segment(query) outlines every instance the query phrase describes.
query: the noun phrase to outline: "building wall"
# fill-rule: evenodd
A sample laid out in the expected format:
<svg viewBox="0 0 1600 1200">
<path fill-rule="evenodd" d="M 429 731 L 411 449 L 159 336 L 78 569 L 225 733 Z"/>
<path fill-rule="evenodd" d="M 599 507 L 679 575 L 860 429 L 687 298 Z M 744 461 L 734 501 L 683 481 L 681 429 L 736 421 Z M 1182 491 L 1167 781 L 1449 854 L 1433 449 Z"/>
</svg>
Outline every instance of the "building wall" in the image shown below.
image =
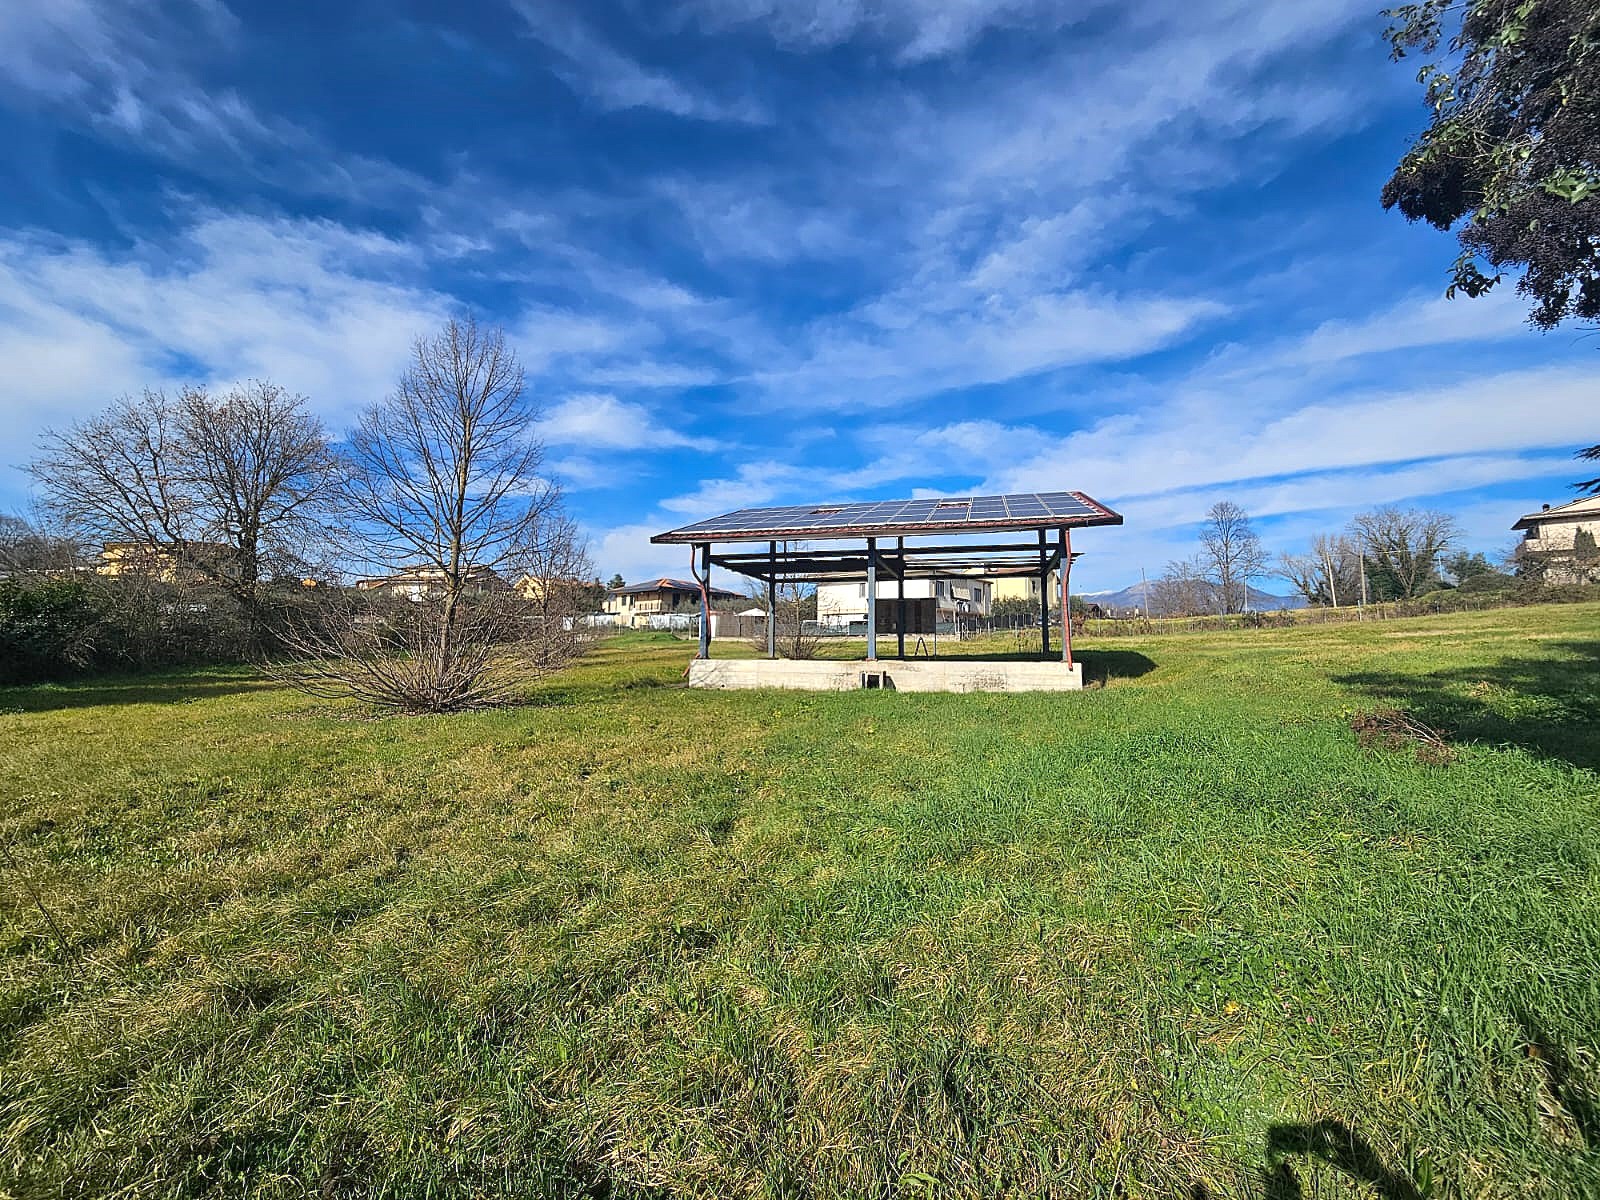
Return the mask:
<svg viewBox="0 0 1600 1200">
<path fill-rule="evenodd" d="M 991 602 L 1019 599 L 1037 601 L 1039 594 L 1040 579 L 1036 576 L 1012 576 L 993 580 Z M 1049 577 L 1049 588 L 1051 597 L 1059 604 L 1059 573 L 1052 571 Z"/>
<path fill-rule="evenodd" d="M 905 581 L 906 599 L 937 598 L 941 615 L 949 616 L 958 612 L 974 616 L 987 616 L 991 609 L 993 584 L 986 580 L 959 578 L 938 579 L 916 579 Z M 819 583 L 817 590 L 818 620 L 825 624 L 865 620 L 867 612 L 866 582 Z M 899 580 L 878 580 L 878 599 L 900 599 Z"/>
<path fill-rule="evenodd" d="M 1547 583 L 1559 585 L 1591 582 L 1592 571 L 1581 570 L 1571 558 L 1579 532 L 1586 531 L 1600 543 L 1600 499 L 1591 507 L 1587 504 L 1577 511 L 1568 513 L 1552 513 L 1547 517 L 1538 518 L 1524 533 L 1522 550 L 1542 559 L 1543 578 Z"/>
<path fill-rule="evenodd" d="M 1568 551 L 1573 550 L 1578 530 L 1585 530 L 1600 539 L 1600 513 L 1578 513 L 1570 516 L 1563 516 L 1539 521 L 1525 532 L 1525 542 L 1529 550 L 1539 552 Z"/>
<path fill-rule="evenodd" d="M 642 624 L 651 615 L 698 612 L 700 595 L 668 589 L 636 593 L 609 593 L 605 598 L 603 610 L 619 617 L 626 623 L 632 625 Z M 710 594 L 713 604 L 732 598 L 730 594 L 715 590 Z"/>
<path fill-rule="evenodd" d="M 174 575 L 174 559 L 169 553 L 144 546 L 117 544 L 108 544 L 102 549 L 97 573 L 104 576 L 117 577 L 136 574 L 153 576 L 169 583 Z"/>
</svg>

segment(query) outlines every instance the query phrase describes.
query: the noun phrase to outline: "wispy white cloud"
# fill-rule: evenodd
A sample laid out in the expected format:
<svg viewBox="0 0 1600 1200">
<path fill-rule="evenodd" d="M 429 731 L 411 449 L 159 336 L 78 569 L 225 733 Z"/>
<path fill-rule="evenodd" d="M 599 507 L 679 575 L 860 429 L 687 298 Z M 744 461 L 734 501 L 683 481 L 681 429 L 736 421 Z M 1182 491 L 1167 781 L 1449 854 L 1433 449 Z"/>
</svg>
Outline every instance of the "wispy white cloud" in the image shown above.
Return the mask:
<svg viewBox="0 0 1600 1200">
<path fill-rule="evenodd" d="M 699 518 L 764 503 L 799 485 L 826 475 L 828 470 L 776 459 L 740 463 L 734 476 L 702 479 L 694 490 L 685 494 L 667 497 L 660 501 L 660 508 L 681 517 Z"/>
<path fill-rule="evenodd" d="M 0 4 L 0 95 L 26 107 L 40 107 L 97 136 L 214 177 L 243 172 L 294 190 L 355 199 L 427 190 L 420 177 L 385 160 L 358 153 L 335 154 L 305 127 L 275 114 L 262 112 L 234 86 L 203 81 L 201 72 L 233 54 L 242 27 L 222 0 L 52 0 L 48 3 Z"/>
<path fill-rule="evenodd" d="M 25 446 L 42 427 L 82 416 L 125 392 L 187 380 L 225 382 L 251 376 L 268 377 L 305 394 L 336 425 L 389 391 L 413 341 L 461 308 L 454 298 L 425 284 L 425 257 L 417 245 L 327 222 L 208 215 L 178 238 L 137 245 L 125 254 L 25 237 L 0 238 L 0 394 L 5 395 L 12 444 Z M 609 354 L 623 336 L 597 316 L 531 306 L 510 323 L 510 338 L 531 372 L 561 371 Z"/>
<path fill-rule="evenodd" d="M 753 98 L 718 99 L 684 83 L 666 71 L 645 66 L 602 38 L 593 28 L 563 4 L 529 0 L 512 0 L 513 7 L 525 23 L 528 33 L 558 55 L 557 73 L 572 89 L 607 110 L 650 109 L 680 117 L 719 122 L 762 124 L 771 118 Z"/>
<path fill-rule="evenodd" d="M 1061 437 L 1040 439 L 1041 451 L 1016 461 L 995 464 L 986 474 L 987 484 L 1000 491 L 1032 491 L 1060 487 L 1065 480 L 1112 499 L 1239 486 L 1245 482 L 1427 460 L 1442 464 L 1458 458 L 1560 448 L 1584 437 L 1586 402 L 1593 392 L 1591 373 L 1568 366 L 1508 371 L 1415 389 L 1374 390 L 1312 400 L 1265 387 L 1255 396 L 1223 391 L 1178 389 L 1169 403 L 1115 415 Z M 1433 481 L 1448 491 L 1447 467 L 1441 467 Z M 1346 494 L 1327 503 L 1362 503 L 1362 496 Z"/>
<path fill-rule="evenodd" d="M 642 522 L 586 529 L 590 544 L 590 557 L 602 578 L 607 579 L 619 572 L 628 582 L 637 582 L 647 578 L 664 576 L 688 578 L 690 571 L 690 548 L 685 546 L 656 546 L 650 544 L 650 537 L 666 528 L 664 524 Z M 719 580 L 719 585 L 726 586 L 726 580 Z"/>
<path fill-rule="evenodd" d="M 1382 311 L 1359 318 L 1343 318 L 1326 321 L 1276 354 L 1266 356 L 1264 366 L 1319 365 L 1401 350 L 1458 343 L 1481 343 L 1515 335 L 1527 330 L 1526 302 L 1509 286 L 1474 300 L 1417 294 L 1407 295 Z"/>
<path fill-rule="evenodd" d="M 663 424 L 656 413 L 643 403 L 625 401 L 606 393 L 580 393 L 568 396 L 544 412 L 539 424 L 539 435 L 548 443 L 559 446 L 580 446 L 592 450 L 661 450 L 672 449 L 717 450 L 721 445 L 714 439 L 689 436 Z"/>
<path fill-rule="evenodd" d="M 848 208 L 831 201 L 829 197 L 789 198 L 781 195 L 776 183 L 750 173 L 730 179 L 673 177 L 659 182 L 655 190 L 681 214 L 691 238 L 709 261 L 746 260 L 767 264 L 783 264 L 801 260 L 828 260 L 866 252 L 871 248 L 859 230 L 852 228 L 853 218 Z"/>
<path fill-rule="evenodd" d="M 908 292 L 813 326 L 805 354 L 795 362 L 758 372 L 754 380 L 777 395 L 815 407 L 856 409 L 891 405 L 953 389 L 1004 382 L 1073 365 L 1131 359 L 1170 344 L 1225 310 L 1219 302 L 1202 298 L 1124 297 L 1087 292 L 1026 294 L 955 307 L 944 297 L 921 298 Z"/>
<path fill-rule="evenodd" d="M 1080 18 L 1086 7 L 1055 0 L 831 0 L 825 4 L 800 0 L 687 0 L 678 10 L 708 31 L 754 27 L 766 30 L 779 45 L 805 50 L 829 49 L 857 37 L 891 47 L 899 61 L 911 63 L 946 56 L 963 50 L 990 29 L 1026 27 L 1038 31 L 1056 29 Z"/>
<path fill-rule="evenodd" d="M 583 374 L 583 382 L 602 387 L 624 387 L 642 389 L 688 389 L 709 386 L 722 381 L 723 373 L 706 368 L 664 361 L 637 360 L 619 361 L 587 369 Z"/>
<path fill-rule="evenodd" d="M 400 243 L 322 223 L 221 217 L 208 218 L 174 244 L 144 245 L 119 256 L 80 245 L 64 247 L 22 237 L 0 241 L 0 311 L 5 313 L 0 388 L 33 423 L 82 414 L 129 390 L 183 378 L 221 380 L 265 375 L 310 394 L 329 415 L 378 398 L 387 390 L 412 338 L 440 321 L 452 306 L 445 296 L 397 280 L 415 251 Z M 96 365 L 65 373 L 51 371 L 46 364 L 52 358 Z"/>
</svg>

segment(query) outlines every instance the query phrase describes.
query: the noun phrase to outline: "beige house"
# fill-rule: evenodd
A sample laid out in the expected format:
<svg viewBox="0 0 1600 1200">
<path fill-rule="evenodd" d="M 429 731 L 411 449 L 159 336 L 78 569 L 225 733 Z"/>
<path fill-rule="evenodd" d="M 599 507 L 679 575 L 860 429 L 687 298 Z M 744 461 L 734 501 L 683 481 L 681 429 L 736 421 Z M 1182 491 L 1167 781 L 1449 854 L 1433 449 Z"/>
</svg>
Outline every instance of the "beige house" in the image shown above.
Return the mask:
<svg viewBox="0 0 1600 1200">
<path fill-rule="evenodd" d="M 445 593 L 445 572 L 435 566 L 416 566 L 385 576 L 358 580 L 354 586 L 361 591 L 379 593 L 416 602 L 441 598 Z M 495 571 L 487 567 L 471 567 L 465 573 L 464 581 L 467 591 L 479 594 L 504 588 L 505 584 Z"/>
<path fill-rule="evenodd" d="M 1026 600 L 1037 604 L 1040 594 L 1040 578 L 1036 575 L 1002 577 L 992 581 L 991 604 L 1007 600 Z M 1059 594 L 1060 580 L 1058 572 L 1051 570 L 1047 585 L 1052 602 L 1058 606 L 1060 602 Z"/>
<path fill-rule="evenodd" d="M 700 586 L 693 582 L 663 577 L 607 591 L 603 611 L 618 618 L 619 623 L 631 626 L 649 624 L 649 617 L 676 614 L 692 614 L 698 612 L 700 601 Z M 737 593 L 713 587 L 708 594 L 712 605 L 746 599 Z"/>
<path fill-rule="evenodd" d="M 181 576 L 194 576 L 196 562 L 204 562 L 218 569 L 223 569 L 233 552 L 229 546 L 209 543 L 189 543 L 187 553 L 189 566 L 186 570 L 180 567 L 180 557 L 175 548 L 144 542 L 113 542 L 103 544 L 96 573 L 110 577 L 145 576 L 167 583 L 177 582 Z"/>
<path fill-rule="evenodd" d="M 578 595 L 593 587 L 597 592 L 601 589 L 597 581 L 593 582 L 577 578 L 545 578 L 526 573 L 511 586 L 524 599 L 532 603 L 542 603 L 547 596 L 562 597 L 569 594 Z"/>
<path fill-rule="evenodd" d="M 1546 582 L 1557 584 L 1600 582 L 1600 496 L 1591 496 L 1553 507 L 1547 504 L 1538 512 L 1525 515 L 1512 526 L 1513 530 L 1523 532 L 1524 539 L 1517 552 L 1519 560 L 1527 566 L 1536 566 Z"/>
</svg>

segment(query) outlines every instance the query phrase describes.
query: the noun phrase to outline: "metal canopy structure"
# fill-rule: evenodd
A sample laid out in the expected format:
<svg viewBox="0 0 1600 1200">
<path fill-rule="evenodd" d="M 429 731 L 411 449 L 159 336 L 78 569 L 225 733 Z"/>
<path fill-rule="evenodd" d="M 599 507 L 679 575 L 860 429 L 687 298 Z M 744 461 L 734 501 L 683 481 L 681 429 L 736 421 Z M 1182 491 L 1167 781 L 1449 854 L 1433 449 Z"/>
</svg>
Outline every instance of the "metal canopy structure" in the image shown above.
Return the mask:
<svg viewBox="0 0 1600 1200">
<path fill-rule="evenodd" d="M 780 545 L 776 554 L 765 552 L 711 554 L 711 565 L 760 580 L 782 584 L 803 583 L 857 582 L 866 580 L 875 554 L 878 577 L 900 580 L 935 579 L 1036 577 L 1041 574 L 1040 545 L 1028 542 L 965 546 L 959 545 L 905 546 L 900 538 L 893 550 L 855 548 L 819 551 L 808 547 L 792 548 L 792 542 Z M 1047 546 L 1048 572 L 1059 567 L 1060 548 Z"/>
<path fill-rule="evenodd" d="M 877 660 L 877 586 L 879 579 L 1038 577 L 1040 581 L 1042 653 L 1050 655 L 1049 575 L 1060 569 L 1063 662 L 1072 663 L 1068 596 L 1072 528 L 1123 524 L 1122 516 L 1079 491 L 1056 491 L 1002 495 L 752 508 L 713 517 L 653 536 L 652 543 L 691 545 L 693 569 L 701 594 L 700 658 L 710 657 L 709 578 L 713 565 L 766 582 L 768 595 L 768 657 L 776 657 L 775 619 L 776 591 L 779 583 L 865 581 L 867 586 L 867 659 Z M 943 535 L 1004 534 L 1001 539 L 907 545 L 907 539 Z M 712 552 L 715 543 L 767 542 L 766 551 Z M 898 591 L 898 653 L 903 658 L 906 600 L 903 585 Z M 841 548 L 816 547 L 811 543 L 864 540 L 864 544 Z M 1019 540 L 1017 534 L 1036 530 L 1036 540 Z M 894 538 L 894 548 L 880 547 L 880 538 Z"/>
<path fill-rule="evenodd" d="M 835 539 L 850 537 L 939 533 L 977 533 L 1011 529 L 1122 524 L 1122 517 L 1080 492 L 1056 492 L 741 509 L 652 537 L 654 543 L 694 543 L 762 540 Z"/>
</svg>

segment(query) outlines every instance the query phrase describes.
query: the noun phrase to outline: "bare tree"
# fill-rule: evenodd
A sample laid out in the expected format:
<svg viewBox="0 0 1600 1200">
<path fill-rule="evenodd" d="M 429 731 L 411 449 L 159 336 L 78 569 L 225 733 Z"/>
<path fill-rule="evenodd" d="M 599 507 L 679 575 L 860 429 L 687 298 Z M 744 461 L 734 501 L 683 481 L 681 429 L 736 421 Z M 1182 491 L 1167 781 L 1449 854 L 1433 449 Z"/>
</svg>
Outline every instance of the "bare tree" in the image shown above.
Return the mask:
<svg viewBox="0 0 1600 1200">
<path fill-rule="evenodd" d="M 258 644 L 266 627 L 260 587 L 274 572 L 296 566 L 324 532 L 319 520 L 328 505 L 335 466 L 322 425 L 307 409 L 307 399 L 266 381 L 252 381 L 215 396 L 200 387 L 186 387 L 174 398 L 158 390 L 120 399 L 88 420 L 44 435 L 41 454 L 31 468 L 40 489 L 42 510 L 71 534 L 89 542 L 123 544 L 126 566 L 214 585 L 239 604 L 252 644 Z"/>
<path fill-rule="evenodd" d="M 1216 610 L 1216 589 L 1206 577 L 1204 567 L 1199 559 L 1169 561 L 1161 576 L 1149 586 L 1149 606 L 1155 616 L 1192 616 Z"/>
<path fill-rule="evenodd" d="M 71 539 L 56 534 L 22 517 L 0 513 L 0 576 L 64 573 L 80 566 L 81 556 L 79 548 Z"/>
<path fill-rule="evenodd" d="M 1209 509 L 1201 532 L 1202 556 L 1208 578 L 1216 585 L 1218 606 L 1223 613 L 1239 612 L 1248 609 L 1250 580 L 1265 574 L 1268 558 L 1260 540 L 1251 527 L 1249 518 L 1242 508 L 1230 501 L 1220 501 Z"/>
<path fill-rule="evenodd" d="M 1290 582 L 1309 604 L 1330 607 L 1353 603 L 1359 599 L 1360 560 L 1359 551 L 1351 539 L 1343 535 L 1320 534 L 1313 538 L 1309 551 L 1301 555 L 1282 554 L 1275 573 Z"/>
<path fill-rule="evenodd" d="M 1351 530 L 1370 566 L 1367 574 L 1379 593 L 1392 592 L 1392 598 L 1408 599 L 1428 591 L 1438 580 L 1442 556 L 1457 538 L 1457 528 L 1452 516 L 1435 510 L 1407 509 L 1385 506 L 1359 514 L 1353 519 Z"/>
<path fill-rule="evenodd" d="M 575 522 L 559 511 L 551 513 L 540 529 L 536 543 L 522 556 L 522 575 L 515 588 L 528 605 L 528 611 L 517 615 L 522 627 L 521 639 L 536 669 L 542 672 L 558 669 L 575 657 L 592 637 L 593 630 L 585 621 L 598 607 L 603 590 L 592 577 L 593 568 L 585 542 Z"/>
<path fill-rule="evenodd" d="M 564 582 L 586 579 L 592 571 L 574 526 L 562 516 L 560 490 L 540 473 L 544 449 L 533 433 L 538 412 L 525 400 L 523 370 L 499 331 L 483 329 L 470 320 L 451 320 L 437 336 L 418 339 L 394 393 L 365 411 L 348 439 L 341 508 L 351 527 L 351 553 L 383 575 L 403 569 L 416 584 L 412 599 L 399 607 L 376 597 L 340 600 L 319 629 L 299 629 L 294 646 L 300 660 L 291 677 L 309 690 L 344 694 L 411 711 L 446 711 L 507 701 L 527 679 L 562 666 L 580 651 L 584 633 L 576 613 L 539 611 L 539 604 L 559 605 Z M 540 600 L 532 602 L 510 584 L 526 580 Z"/>
</svg>

